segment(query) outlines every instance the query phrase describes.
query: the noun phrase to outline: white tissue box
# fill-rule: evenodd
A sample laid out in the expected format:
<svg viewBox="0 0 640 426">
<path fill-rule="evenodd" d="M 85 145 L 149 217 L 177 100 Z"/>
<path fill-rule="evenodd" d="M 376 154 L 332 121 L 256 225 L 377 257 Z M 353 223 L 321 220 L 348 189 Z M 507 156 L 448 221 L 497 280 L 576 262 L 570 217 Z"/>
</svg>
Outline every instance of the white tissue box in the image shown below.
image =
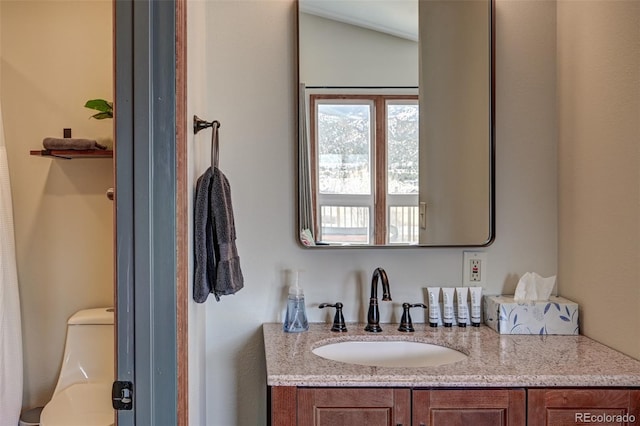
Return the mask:
<svg viewBox="0 0 640 426">
<path fill-rule="evenodd" d="M 579 335 L 578 316 L 578 304 L 562 297 L 550 296 L 549 301 L 516 302 L 512 296 L 484 296 L 484 305 L 485 323 L 500 334 Z"/>
</svg>

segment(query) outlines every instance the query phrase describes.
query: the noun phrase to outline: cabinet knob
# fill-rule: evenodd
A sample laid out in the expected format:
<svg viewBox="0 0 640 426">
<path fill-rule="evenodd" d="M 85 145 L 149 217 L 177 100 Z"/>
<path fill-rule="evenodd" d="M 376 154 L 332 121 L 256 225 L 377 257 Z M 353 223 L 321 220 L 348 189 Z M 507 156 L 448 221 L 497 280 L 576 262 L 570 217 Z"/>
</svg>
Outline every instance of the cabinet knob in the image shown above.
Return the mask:
<svg viewBox="0 0 640 426">
<path fill-rule="evenodd" d="M 114 195 L 115 193 L 114 188 L 108 188 L 106 192 L 106 196 L 108 199 L 113 201 L 114 199 Z"/>
</svg>

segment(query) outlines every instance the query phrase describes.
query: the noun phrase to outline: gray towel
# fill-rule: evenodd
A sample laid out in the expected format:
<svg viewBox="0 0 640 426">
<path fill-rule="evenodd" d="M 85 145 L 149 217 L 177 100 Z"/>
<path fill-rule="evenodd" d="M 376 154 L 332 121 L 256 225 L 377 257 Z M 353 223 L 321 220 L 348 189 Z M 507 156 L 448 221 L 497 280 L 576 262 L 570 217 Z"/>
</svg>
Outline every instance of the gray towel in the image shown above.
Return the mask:
<svg viewBox="0 0 640 426">
<path fill-rule="evenodd" d="M 99 144 L 95 140 L 75 138 L 56 138 L 48 137 L 43 139 L 43 148 L 50 150 L 92 150 L 96 149 L 105 150 L 106 146 Z"/>
<path fill-rule="evenodd" d="M 243 277 L 240 267 L 240 262 L 235 242 L 236 236 L 232 206 L 230 186 L 226 177 L 219 169 L 209 167 L 197 181 L 194 205 L 195 214 L 194 221 L 194 278 L 193 297 L 196 302 L 203 303 L 210 293 L 214 293 L 216 300 L 220 301 L 220 296 L 234 294 L 243 287 Z"/>
</svg>

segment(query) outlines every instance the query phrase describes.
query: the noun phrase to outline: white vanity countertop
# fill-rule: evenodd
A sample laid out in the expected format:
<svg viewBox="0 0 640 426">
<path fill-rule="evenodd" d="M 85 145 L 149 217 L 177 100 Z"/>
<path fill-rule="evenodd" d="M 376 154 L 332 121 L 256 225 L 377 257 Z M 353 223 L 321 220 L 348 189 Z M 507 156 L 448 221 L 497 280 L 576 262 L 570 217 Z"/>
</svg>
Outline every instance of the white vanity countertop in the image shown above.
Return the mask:
<svg viewBox="0 0 640 426">
<path fill-rule="evenodd" d="M 381 324 L 383 331 L 375 334 L 364 331 L 364 324 L 347 323 L 348 333 L 330 332 L 331 324 L 317 323 L 310 324 L 309 331 L 301 333 L 284 333 L 280 323 L 263 324 L 268 386 L 359 386 L 406 387 L 531 387 L 640 387 L 640 362 L 584 336 L 501 335 L 486 326 L 459 328 L 432 328 L 424 324 L 414 324 L 415 333 L 397 332 L 398 324 Z M 434 367 L 376 367 L 348 364 L 324 359 L 312 353 L 313 348 L 326 344 L 349 340 L 404 340 L 424 342 L 453 348 L 469 355 L 466 359 L 455 363 Z"/>
</svg>

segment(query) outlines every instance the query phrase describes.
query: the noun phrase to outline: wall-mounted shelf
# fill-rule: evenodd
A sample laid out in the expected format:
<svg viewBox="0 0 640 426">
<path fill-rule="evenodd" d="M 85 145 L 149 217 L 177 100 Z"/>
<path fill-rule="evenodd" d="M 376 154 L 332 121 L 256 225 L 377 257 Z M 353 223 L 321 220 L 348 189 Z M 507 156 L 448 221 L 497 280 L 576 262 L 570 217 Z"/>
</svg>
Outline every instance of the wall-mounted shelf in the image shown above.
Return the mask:
<svg viewBox="0 0 640 426">
<path fill-rule="evenodd" d="M 30 155 L 46 157 L 51 157 L 65 159 L 90 158 L 113 158 L 113 150 L 50 150 L 44 149 L 42 150 L 31 150 Z"/>
</svg>

